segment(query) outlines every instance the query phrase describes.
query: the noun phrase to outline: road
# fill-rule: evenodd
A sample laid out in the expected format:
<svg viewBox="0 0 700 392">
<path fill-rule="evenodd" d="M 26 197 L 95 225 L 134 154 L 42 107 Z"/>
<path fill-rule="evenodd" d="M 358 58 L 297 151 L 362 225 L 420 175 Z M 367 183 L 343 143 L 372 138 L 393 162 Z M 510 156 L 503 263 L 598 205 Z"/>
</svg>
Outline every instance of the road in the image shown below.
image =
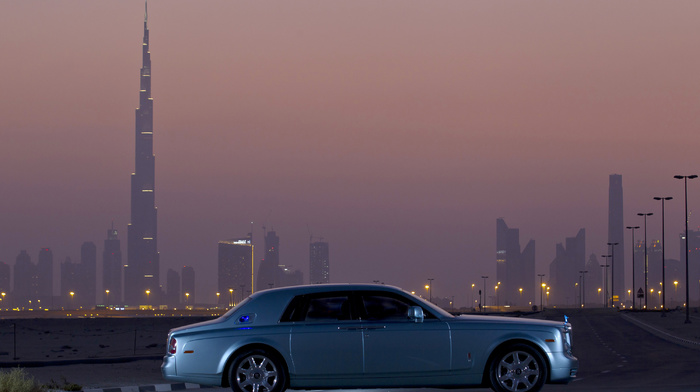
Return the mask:
<svg viewBox="0 0 700 392">
<path fill-rule="evenodd" d="M 683 347 L 659 338 L 623 318 L 619 312 L 612 310 L 547 310 L 540 319 L 562 320 L 565 312 L 573 326 L 574 354 L 581 360 L 578 378 L 568 385 L 548 385 L 543 388 L 543 392 L 574 392 L 593 391 L 620 392 L 624 391 L 647 392 L 661 392 L 700 391 L 700 350 Z M 100 377 L 102 386 L 120 386 L 153 384 L 163 384 L 167 382 L 159 377 L 159 361 L 139 361 L 121 365 L 119 369 L 113 365 L 87 365 L 55 367 L 55 371 L 66 376 L 72 382 L 90 385 L 86 379 L 82 380 L 88 372 Z M 28 370 L 39 378 L 48 378 L 47 369 L 33 368 Z M 700 320 L 694 319 L 693 327 L 700 333 Z M 206 392 L 230 391 L 230 389 L 208 388 Z M 144 374 L 138 381 L 129 379 L 131 375 L 135 376 L 140 373 Z M 414 391 L 427 392 L 436 392 L 440 390 L 421 389 Z M 479 388 L 468 391 L 487 391 L 488 389 Z M 411 392 L 405 389 L 392 392 Z M 99 366 L 107 366 L 101 371 Z"/>
</svg>

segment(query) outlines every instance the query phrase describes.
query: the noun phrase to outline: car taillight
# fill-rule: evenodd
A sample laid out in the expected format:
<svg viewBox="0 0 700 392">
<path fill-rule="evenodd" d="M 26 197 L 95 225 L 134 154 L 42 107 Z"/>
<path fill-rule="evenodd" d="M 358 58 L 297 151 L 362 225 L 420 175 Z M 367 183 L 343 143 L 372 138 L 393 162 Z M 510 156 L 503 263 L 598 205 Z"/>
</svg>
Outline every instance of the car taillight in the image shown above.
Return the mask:
<svg viewBox="0 0 700 392">
<path fill-rule="evenodd" d="M 172 337 L 169 342 L 168 349 L 168 354 L 176 354 L 177 343 L 175 338 L 173 337 Z"/>
</svg>

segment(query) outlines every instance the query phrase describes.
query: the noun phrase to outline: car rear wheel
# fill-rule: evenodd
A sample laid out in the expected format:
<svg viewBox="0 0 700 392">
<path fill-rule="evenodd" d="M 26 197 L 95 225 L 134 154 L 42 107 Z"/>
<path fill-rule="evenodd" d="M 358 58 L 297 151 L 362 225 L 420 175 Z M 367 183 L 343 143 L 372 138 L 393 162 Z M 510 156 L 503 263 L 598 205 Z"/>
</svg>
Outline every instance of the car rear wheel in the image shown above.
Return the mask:
<svg viewBox="0 0 700 392">
<path fill-rule="evenodd" d="M 254 349 L 242 353 L 236 357 L 233 361 L 229 371 L 229 382 L 231 387 L 234 392 L 283 392 L 286 388 L 287 378 L 286 369 L 283 362 L 278 356 L 263 349 Z"/>
<path fill-rule="evenodd" d="M 497 392 L 536 392 L 541 389 L 547 377 L 547 368 L 543 357 L 538 351 L 525 344 L 516 344 L 510 346 L 503 350 L 493 357 L 489 367 L 489 374 L 492 389 Z"/>
</svg>

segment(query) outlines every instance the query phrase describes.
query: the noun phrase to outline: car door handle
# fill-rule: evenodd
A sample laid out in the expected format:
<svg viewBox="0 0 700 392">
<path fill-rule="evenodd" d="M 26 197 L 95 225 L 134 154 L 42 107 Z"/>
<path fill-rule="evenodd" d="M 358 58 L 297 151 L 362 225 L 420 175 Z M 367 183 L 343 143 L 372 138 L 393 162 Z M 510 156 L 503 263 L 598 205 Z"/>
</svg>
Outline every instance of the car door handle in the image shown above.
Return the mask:
<svg viewBox="0 0 700 392">
<path fill-rule="evenodd" d="M 359 327 L 338 327 L 338 330 L 348 330 L 352 331 L 357 330 L 361 330 L 365 328 Z"/>
</svg>

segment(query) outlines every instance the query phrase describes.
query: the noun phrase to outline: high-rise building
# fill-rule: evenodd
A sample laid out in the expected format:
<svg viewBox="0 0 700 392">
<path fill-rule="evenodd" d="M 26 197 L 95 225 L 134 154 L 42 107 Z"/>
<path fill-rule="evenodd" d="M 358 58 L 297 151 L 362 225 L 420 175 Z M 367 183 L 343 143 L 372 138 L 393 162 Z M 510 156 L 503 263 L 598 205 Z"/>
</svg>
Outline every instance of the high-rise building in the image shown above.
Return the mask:
<svg viewBox="0 0 700 392">
<path fill-rule="evenodd" d="M 184 303 L 188 306 L 192 306 L 196 304 L 195 283 L 195 272 L 193 266 L 183 266 L 181 274 L 182 279 L 181 280 L 182 294 L 184 297 Z"/>
<path fill-rule="evenodd" d="M 166 304 L 171 307 L 177 307 L 180 305 L 181 285 L 180 274 L 176 271 L 172 269 L 168 269 L 166 275 L 167 285 L 166 300 Z"/>
<path fill-rule="evenodd" d="M 60 295 L 64 308 L 71 309 L 76 309 L 80 306 L 81 298 L 84 294 L 79 290 L 80 286 L 80 279 L 77 264 L 72 262 L 72 260 L 68 256 L 61 265 L 61 275 L 60 279 L 61 283 Z"/>
<path fill-rule="evenodd" d="M 575 237 L 566 237 L 565 246 L 560 243 L 556 244 L 556 254 L 555 258 L 550 265 L 550 272 L 548 285 L 551 289 L 548 300 L 549 304 L 570 305 L 578 304 L 580 300 L 579 295 L 578 285 L 580 273 L 586 267 L 585 252 L 585 229 L 581 228 Z"/>
<path fill-rule="evenodd" d="M 625 257 L 624 234 L 625 229 L 623 221 L 623 198 L 622 175 L 612 173 L 609 177 L 609 199 L 608 222 L 608 244 L 618 244 L 608 246 L 610 253 L 613 257 L 610 260 L 611 269 L 610 273 L 611 285 L 611 290 L 610 297 L 614 299 L 617 295 L 618 302 L 615 302 L 615 306 L 619 306 L 624 300 L 625 286 Z"/>
<path fill-rule="evenodd" d="M 131 177 L 131 222 L 128 227 L 128 242 L 127 261 L 124 274 L 124 299 L 127 304 L 132 305 L 156 302 L 160 293 L 159 276 L 159 254 L 157 248 L 157 210 L 155 206 L 155 157 L 153 153 L 153 99 L 151 95 L 151 62 L 149 46 L 149 31 L 147 25 L 147 9 L 144 20 L 144 27 L 142 51 L 142 64 L 140 76 L 139 106 L 136 110 L 135 119 L 135 170 Z"/>
<path fill-rule="evenodd" d="M 97 249 L 95 244 L 91 241 L 85 241 L 81 247 L 81 254 L 79 271 L 80 277 L 80 287 L 81 295 L 78 302 L 84 307 L 90 308 L 94 307 L 96 299 L 96 279 Z"/>
<path fill-rule="evenodd" d="M 526 306 L 535 304 L 535 294 L 540 292 L 536 289 L 535 252 L 535 241 L 531 239 L 521 253 L 519 239 L 519 229 L 508 227 L 503 218 L 498 218 L 497 223 L 497 250 L 496 254 L 497 268 L 497 282 L 500 282 L 497 294 L 497 303 L 501 305 Z"/>
<path fill-rule="evenodd" d="M 265 289 L 271 287 L 280 287 L 280 272 L 281 274 L 279 263 L 279 238 L 274 230 L 272 230 L 265 233 L 265 237 L 264 240 L 265 244 L 264 259 L 262 260 L 258 269 L 257 282 L 258 289 Z"/>
<path fill-rule="evenodd" d="M 330 283 L 329 268 L 329 243 L 324 241 L 322 240 L 310 243 L 310 253 L 309 260 L 310 272 L 309 277 L 311 285 L 312 284 Z"/>
<path fill-rule="evenodd" d="M 50 248 L 42 248 L 39 253 L 37 266 L 38 290 L 38 298 L 41 302 L 43 308 L 50 308 L 53 295 L 53 280 L 54 276 L 53 269 L 53 255 Z"/>
<path fill-rule="evenodd" d="M 253 283 L 254 278 L 253 273 L 254 248 L 252 244 L 252 234 L 249 233 L 248 237 L 221 241 L 218 244 L 218 291 L 220 294 L 219 303 L 231 305 L 237 303 L 242 300 L 254 290 Z"/>
<path fill-rule="evenodd" d="M 22 309 L 28 309 L 33 307 L 38 297 L 38 289 L 39 281 L 35 265 L 31 262 L 31 258 L 26 250 L 22 250 L 16 259 L 14 271 L 14 282 L 13 286 L 14 290 L 13 295 L 15 307 Z"/>
<path fill-rule="evenodd" d="M 122 304 L 122 256 L 120 246 L 120 242 L 117 230 L 112 226 L 107 232 L 107 238 L 104 242 L 103 256 L 102 260 L 103 266 L 103 300 L 106 305 Z"/>
<path fill-rule="evenodd" d="M 0 293 L 5 293 L 5 295 L 0 297 L 0 301 L 5 301 L 8 294 L 10 294 L 10 290 L 11 286 L 10 285 L 11 269 L 9 265 L 3 262 L 0 262 Z M 9 308 L 9 304 L 5 303 L 0 304 L 0 309 Z"/>
</svg>

